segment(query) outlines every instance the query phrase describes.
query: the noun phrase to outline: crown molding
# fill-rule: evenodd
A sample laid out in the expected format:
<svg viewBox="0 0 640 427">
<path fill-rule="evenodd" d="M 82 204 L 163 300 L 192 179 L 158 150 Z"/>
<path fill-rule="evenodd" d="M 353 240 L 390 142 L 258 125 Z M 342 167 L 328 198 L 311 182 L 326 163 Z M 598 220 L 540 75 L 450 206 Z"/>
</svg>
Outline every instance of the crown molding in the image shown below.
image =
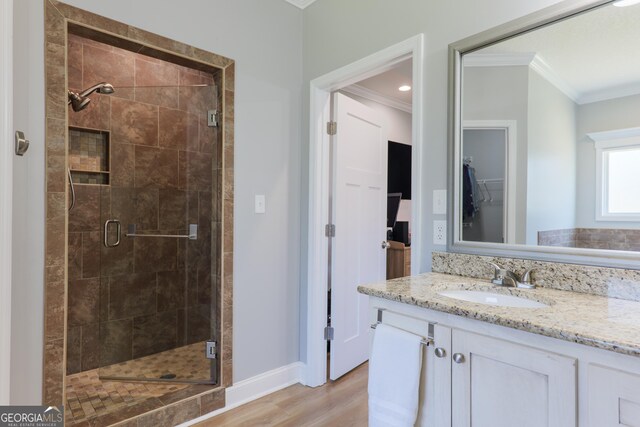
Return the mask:
<svg viewBox="0 0 640 427">
<path fill-rule="evenodd" d="M 466 55 L 463 59 L 463 65 L 466 67 L 485 67 L 508 66 L 528 66 L 576 103 L 580 103 L 580 94 L 561 78 L 553 70 L 540 56 L 534 53 L 517 53 L 499 54 L 472 54 Z"/>
<path fill-rule="evenodd" d="M 521 54 L 471 54 L 463 56 L 463 66 L 468 67 L 522 66 L 528 66 L 576 103 L 580 105 L 628 96 L 640 94 L 640 84 L 634 83 L 627 85 L 584 93 L 579 92 L 557 74 L 546 62 L 541 56 L 534 53 L 525 53 Z"/>
<path fill-rule="evenodd" d="M 289 3 L 301 9 L 304 9 L 311 4 L 317 0 L 285 0 Z"/>
<path fill-rule="evenodd" d="M 340 89 L 340 90 L 354 95 L 359 96 L 392 108 L 393 108 L 412 114 L 412 104 L 394 99 L 381 93 L 364 87 L 357 84 L 353 84 L 351 85 Z"/>
<path fill-rule="evenodd" d="M 580 104 L 586 104 L 603 101 L 635 95 L 640 95 L 640 83 L 633 83 L 628 85 L 618 86 L 613 88 L 609 88 L 584 94 L 579 97 L 578 102 Z"/>
<path fill-rule="evenodd" d="M 581 93 L 577 91 L 563 79 L 557 75 L 553 69 L 538 55 L 536 55 L 530 65 L 530 68 L 535 71 L 541 76 L 576 103 L 580 104 Z"/>
<path fill-rule="evenodd" d="M 635 127 L 633 128 L 619 129 L 606 131 L 587 133 L 587 136 L 595 142 L 600 143 L 612 140 L 621 139 L 632 138 L 640 136 L 640 127 Z"/>
</svg>

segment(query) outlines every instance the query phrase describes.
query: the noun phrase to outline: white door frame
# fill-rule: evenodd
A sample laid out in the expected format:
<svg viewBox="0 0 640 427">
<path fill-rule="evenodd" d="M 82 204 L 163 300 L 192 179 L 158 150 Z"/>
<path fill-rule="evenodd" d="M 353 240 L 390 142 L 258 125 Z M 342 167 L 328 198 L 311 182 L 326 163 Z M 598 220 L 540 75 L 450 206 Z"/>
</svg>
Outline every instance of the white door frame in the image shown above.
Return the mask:
<svg viewBox="0 0 640 427">
<path fill-rule="evenodd" d="M 0 201 L 0 379 L 0 405 L 8 405 L 10 398 L 10 387 L 11 317 L 12 256 L 12 209 L 13 165 L 13 30 L 13 0 L 1 0 L 0 6 L 0 142 Z"/>
<path fill-rule="evenodd" d="M 478 129 L 497 129 L 506 131 L 505 176 L 504 187 L 506 202 L 504 205 L 504 235 L 506 244 L 516 244 L 516 201 L 517 193 L 516 191 L 517 179 L 516 169 L 517 165 L 517 121 L 513 120 L 467 120 L 463 122 L 463 130 Z M 459 228 L 460 240 L 462 237 L 462 230 Z"/>
<path fill-rule="evenodd" d="M 399 62 L 409 58 L 413 58 L 412 81 L 413 94 L 412 111 L 412 223 L 412 254 L 411 261 L 413 274 L 421 272 L 421 238 L 422 185 L 423 85 L 423 55 L 424 35 L 420 34 L 310 81 L 310 133 L 309 174 L 308 257 L 307 285 L 306 370 L 302 383 L 314 387 L 326 383 L 326 343 L 324 337 L 327 315 L 328 240 L 325 236 L 325 226 L 328 222 L 329 174 L 329 137 L 326 132 L 326 124 L 330 119 L 330 93 L 387 70 Z"/>
</svg>

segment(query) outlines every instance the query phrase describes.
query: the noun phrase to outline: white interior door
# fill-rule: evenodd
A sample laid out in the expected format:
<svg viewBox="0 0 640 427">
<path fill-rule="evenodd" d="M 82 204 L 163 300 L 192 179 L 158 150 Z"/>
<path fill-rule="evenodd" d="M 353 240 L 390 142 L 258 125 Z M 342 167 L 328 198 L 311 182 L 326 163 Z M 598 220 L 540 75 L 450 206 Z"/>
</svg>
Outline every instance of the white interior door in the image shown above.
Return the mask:
<svg viewBox="0 0 640 427">
<path fill-rule="evenodd" d="M 372 109 L 342 94 L 335 94 L 333 100 L 333 111 L 338 130 L 333 140 L 334 154 L 333 221 L 336 233 L 332 243 L 331 298 L 331 323 L 334 329 L 334 339 L 331 343 L 330 368 L 330 379 L 335 380 L 368 359 L 369 349 L 368 297 L 357 292 L 357 285 L 386 280 L 386 250 L 382 244 L 386 239 L 387 161 L 388 140 L 382 117 Z"/>
</svg>

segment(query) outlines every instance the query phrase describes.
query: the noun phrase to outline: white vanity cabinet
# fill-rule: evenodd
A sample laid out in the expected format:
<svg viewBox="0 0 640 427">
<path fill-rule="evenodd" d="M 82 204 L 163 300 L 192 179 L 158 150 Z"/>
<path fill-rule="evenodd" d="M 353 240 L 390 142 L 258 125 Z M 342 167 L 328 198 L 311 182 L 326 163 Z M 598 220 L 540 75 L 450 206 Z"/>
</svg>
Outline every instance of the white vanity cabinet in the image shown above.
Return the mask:
<svg viewBox="0 0 640 427">
<path fill-rule="evenodd" d="M 600 365 L 592 364 L 588 368 L 588 396 L 587 400 L 589 427 L 611 426 L 640 427 L 640 375 Z"/>
<path fill-rule="evenodd" d="M 463 427 L 480 426 L 503 427 L 611 427 L 617 426 L 640 427 L 640 358 L 617 353 L 446 313 L 376 297 L 370 297 L 370 307 L 372 324 L 379 320 L 378 313 L 382 309 L 381 321 L 427 338 L 430 324 L 434 343 L 425 349 L 420 392 L 420 411 L 416 426 L 441 427 Z"/>
<path fill-rule="evenodd" d="M 453 362 L 451 370 L 452 407 L 452 425 L 456 427 L 484 426 L 501 427 L 563 427 L 576 426 L 577 406 L 576 394 L 577 376 L 575 359 L 530 347 L 454 328 L 452 332 L 451 353 Z"/>
</svg>

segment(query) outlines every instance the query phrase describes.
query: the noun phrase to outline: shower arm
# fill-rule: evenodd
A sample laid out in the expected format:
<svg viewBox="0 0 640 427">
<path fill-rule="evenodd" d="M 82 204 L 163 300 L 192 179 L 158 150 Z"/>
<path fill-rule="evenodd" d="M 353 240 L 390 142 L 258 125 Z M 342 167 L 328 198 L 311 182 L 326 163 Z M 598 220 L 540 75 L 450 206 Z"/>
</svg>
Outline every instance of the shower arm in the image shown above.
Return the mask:
<svg viewBox="0 0 640 427">
<path fill-rule="evenodd" d="M 103 89 L 107 89 L 109 90 L 104 93 L 109 94 L 113 92 L 113 88 L 112 86 L 105 82 L 101 82 L 85 90 L 80 93 L 79 94 L 80 97 L 85 97 L 93 93 L 94 92 L 98 91 L 98 93 L 103 93 Z"/>
<path fill-rule="evenodd" d="M 80 98 L 81 97 L 85 97 L 100 89 L 104 84 L 105 83 L 99 83 L 79 93 Z"/>
</svg>

